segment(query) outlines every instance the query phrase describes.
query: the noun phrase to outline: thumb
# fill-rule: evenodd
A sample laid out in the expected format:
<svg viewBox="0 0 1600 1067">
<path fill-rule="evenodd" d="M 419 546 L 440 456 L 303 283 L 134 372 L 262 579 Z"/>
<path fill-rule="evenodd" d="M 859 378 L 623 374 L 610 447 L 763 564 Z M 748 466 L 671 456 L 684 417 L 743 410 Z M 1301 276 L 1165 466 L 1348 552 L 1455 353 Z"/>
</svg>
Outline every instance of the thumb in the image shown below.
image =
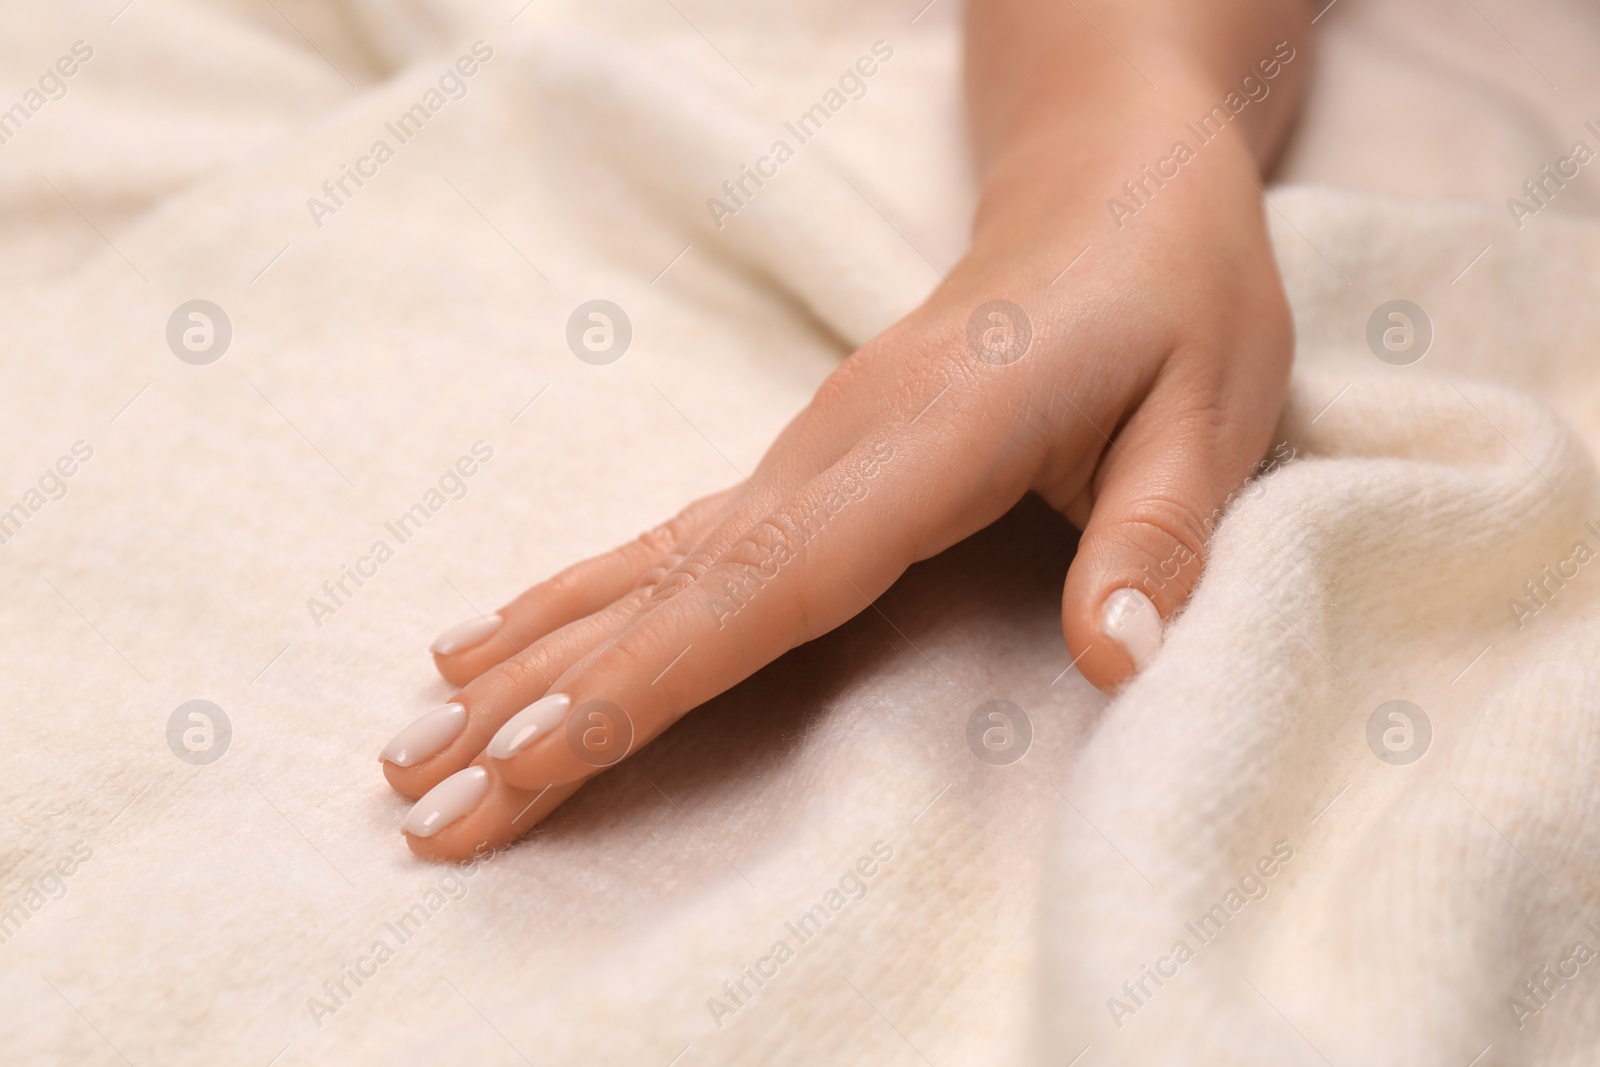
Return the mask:
<svg viewBox="0 0 1600 1067">
<path fill-rule="evenodd" d="M 1273 422 L 1243 415 L 1234 423 L 1223 404 L 1197 404 L 1192 390 L 1179 391 L 1169 379 L 1156 387 L 1105 452 L 1096 475 L 1093 506 L 1065 582 L 1063 594 L 1063 630 L 1068 649 L 1085 677 L 1104 692 L 1114 691 L 1147 666 L 1160 650 L 1166 625 L 1186 603 L 1203 570 L 1209 536 L 1233 495 L 1266 450 Z"/>
</svg>

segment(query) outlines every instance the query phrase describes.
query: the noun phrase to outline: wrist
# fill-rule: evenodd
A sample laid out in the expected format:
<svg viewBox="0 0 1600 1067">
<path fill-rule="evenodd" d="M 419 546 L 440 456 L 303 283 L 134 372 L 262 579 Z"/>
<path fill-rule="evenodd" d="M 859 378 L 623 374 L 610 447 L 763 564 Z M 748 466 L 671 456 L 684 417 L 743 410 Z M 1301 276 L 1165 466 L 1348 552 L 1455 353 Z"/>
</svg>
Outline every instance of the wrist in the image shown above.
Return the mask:
<svg viewBox="0 0 1600 1067">
<path fill-rule="evenodd" d="M 1035 78 L 1022 98 L 1026 103 L 1003 115 L 976 116 L 989 135 L 977 139 L 980 219 L 999 208 L 1057 195 L 1090 194 L 1098 172 L 1100 186 L 1110 177 L 1113 191 L 1145 165 L 1155 166 L 1181 144 L 1257 185 L 1298 103 L 1306 61 L 1287 40 L 1262 48 L 1262 57 L 1240 65 L 1240 71 L 1221 72 L 1217 63 L 1177 48 L 1141 47 L 1138 58 L 1145 68 L 1160 73 L 1159 92 L 1121 55 L 1058 67 Z"/>
<path fill-rule="evenodd" d="M 1240 77 L 1230 80 L 1177 57 L 1163 62 L 1161 91 L 1101 69 L 1079 69 L 1054 85 L 1054 97 L 1041 84 L 1025 110 L 1011 116 L 980 161 L 978 206 L 973 223 L 974 246 L 995 243 L 989 238 L 1046 230 L 1085 230 L 1084 222 L 1117 222 L 1111 203 L 1120 198 L 1133 209 L 1182 173 L 1206 173 L 1205 183 L 1259 189 L 1270 148 L 1298 99 L 1299 72 L 1287 75 L 1297 53 L 1286 45 Z M 1178 186 L 1195 190 L 1195 179 L 1181 179 Z"/>
<path fill-rule="evenodd" d="M 1014 235 L 1069 231 L 1086 234 L 1112 221 L 1107 202 L 1128 196 L 1127 185 L 1148 189 L 1163 186 L 1186 173 L 1205 171 L 1209 182 L 1260 188 L 1263 182 L 1261 167 L 1249 142 L 1231 122 L 1206 118 L 1227 94 L 1198 88 L 1167 96 L 1155 107 L 1146 100 L 1115 102 L 1077 108 L 1007 144 L 991 158 L 981 177 L 973 230 L 975 245 Z"/>
</svg>

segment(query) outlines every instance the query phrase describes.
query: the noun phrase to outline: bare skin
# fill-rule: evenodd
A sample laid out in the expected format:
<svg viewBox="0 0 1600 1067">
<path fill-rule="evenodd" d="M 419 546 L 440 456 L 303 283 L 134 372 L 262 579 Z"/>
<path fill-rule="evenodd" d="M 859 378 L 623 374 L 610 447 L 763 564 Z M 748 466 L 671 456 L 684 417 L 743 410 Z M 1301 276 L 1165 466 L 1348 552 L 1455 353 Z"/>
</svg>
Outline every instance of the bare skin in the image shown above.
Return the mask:
<svg viewBox="0 0 1600 1067">
<path fill-rule="evenodd" d="M 845 360 L 773 444 L 749 482 L 696 502 L 641 538 L 529 589 L 497 614 L 434 646 L 438 671 L 460 689 L 455 705 L 390 743 L 382 768 L 396 791 L 421 800 L 404 827 L 409 846 L 423 857 L 455 860 L 516 839 L 606 766 L 790 649 L 828 632 L 863 610 L 906 570 L 996 520 L 1032 489 L 1084 531 L 1063 590 L 1063 636 L 1084 677 L 1108 692 L 1123 686 L 1159 648 L 1161 627 L 1184 605 L 1203 568 L 1207 537 L 1223 507 L 1265 455 L 1286 394 L 1293 326 L 1264 228 L 1262 178 L 1291 124 L 1309 67 L 1309 8 L 1300 0 L 968 0 L 966 89 L 981 192 L 970 250 L 928 301 Z M 997 299 L 1023 308 L 1033 337 L 1018 359 L 1018 322 L 978 311 Z M 1221 106 L 1220 132 L 1203 139 L 1185 126 Z"/>
</svg>

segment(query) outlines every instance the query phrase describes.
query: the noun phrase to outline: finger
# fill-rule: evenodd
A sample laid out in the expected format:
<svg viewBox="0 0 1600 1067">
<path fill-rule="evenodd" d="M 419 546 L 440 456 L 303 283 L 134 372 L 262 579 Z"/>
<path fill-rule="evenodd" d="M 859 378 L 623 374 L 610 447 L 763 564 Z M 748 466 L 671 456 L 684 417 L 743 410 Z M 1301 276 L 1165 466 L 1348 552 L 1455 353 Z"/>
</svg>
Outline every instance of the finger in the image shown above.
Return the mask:
<svg viewBox="0 0 1600 1067">
<path fill-rule="evenodd" d="M 398 733 L 380 753 L 383 772 L 392 787 L 405 796 L 418 797 L 474 761 L 506 720 L 544 695 L 552 682 L 583 657 L 615 634 L 647 603 L 651 590 L 647 584 L 589 616 L 569 623 L 471 681 L 446 704 L 423 715 Z"/>
<path fill-rule="evenodd" d="M 441 861 L 465 859 L 511 842 L 544 817 L 577 789 L 576 785 L 529 791 L 513 787 L 480 762 L 460 771 L 436 785 L 411 808 L 402 827 L 409 847 L 420 857 Z"/>
<path fill-rule="evenodd" d="M 1163 376 L 1102 457 L 1096 480 L 1093 505 L 1063 589 L 1063 629 L 1069 651 L 1085 677 L 1102 690 L 1112 692 L 1149 664 L 1161 647 L 1167 622 L 1185 605 L 1203 570 L 1209 536 L 1234 493 L 1266 451 L 1272 428 L 1271 419 L 1250 417 L 1253 412 L 1278 410 L 1251 396 L 1231 395 L 1226 400 L 1208 401 L 1227 389 L 1212 382 L 1197 382 L 1180 372 Z"/>
<path fill-rule="evenodd" d="M 493 739 L 485 753 L 509 783 L 530 789 L 582 780 L 615 763 L 657 735 L 688 710 L 722 692 L 793 647 L 829 631 L 868 607 L 909 565 L 993 521 L 1027 486 L 1002 484 L 979 464 L 955 465 L 944 452 L 879 441 L 858 447 L 754 526 L 696 580 L 639 615 L 607 645 L 573 667 L 546 698 L 511 720 Z"/>
<path fill-rule="evenodd" d="M 430 647 L 438 670 L 451 684 L 462 685 L 558 628 L 597 611 L 627 594 L 666 556 L 699 538 L 739 490 L 735 487 L 696 501 L 670 521 L 607 553 L 576 563 L 549 579 L 532 587 L 494 614 L 462 623 L 441 634 Z"/>
<path fill-rule="evenodd" d="M 544 697 L 553 679 L 602 645 L 651 601 L 671 596 L 672 591 L 692 584 L 707 568 L 715 525 L 746 527 L 784 493 L 776 481 L 804 480 L 803 474 L 781 471 L 785 466 L 802 470 L 810 461 L 799 448 L 791 455 L 766 462 L 759 481 L 701 500 L 654 534 L 669 531 L 675 542 L 627 592 L 603 608 L 543 636 L 521 652 L 495 662 L 471 680 L 451 702 L 421 717 L 393 739 L 380 755 L 389 784 L 404 795 L 418 798 L 469 766 L 504 722 Z M 602 557 L 598 557 L 527 593 L 512 608 L 534 600 L 531 610 L 520 615 L 523 619 L 549 606 L 538 602 L 548 590 L 576 572 L 588 571 L 566 587 L 603 588 L 619 574 L 636 572 L 639 542 Z M 509 609 L 505 614 L 514 626 L 520 613 Z M 581 581 L 599 571 L 599 581 Z M 465 655 L 488 655 L 475 649 Z"/>
<path fill-rule="evenodd" d="M 660 599 L 704 574 L 715 537 L 705 536 L 713 526 L 745 528 L 785 493 L 781 485 L 804 481 L 807 466 L 814 472 L 827 466 L 811 455 L 818 449 L 797 447 L 765 460 L 757 481 L 699 501 L 674 520 L 640 540 L 665 542 L 669 534 L 674 544 L 619 600 L 536 640 L 532 646 L 508 658 L 499 658 L 499 649 L 474 649 L 462 654 L 489 663 L 450 703 L 428 713 L 406 728 L 380 753 L 387 779 L 401 794 L 417 797 L 468 765 L 507 719 L 536 702 L 548 689 L 551 681 L 584 655 L 601 646 L 652 599 Z M 636 576 L 640 546 L 638 542 L 603 557 L 598 557 L 527 593 L 505 614 L 511 628 L 542 610 L 551 611 L 548 601 L 577 588 L 615 592 L 618 575 Z M 531 600 L 529 612 L 514 610 Z"/>
</svg>

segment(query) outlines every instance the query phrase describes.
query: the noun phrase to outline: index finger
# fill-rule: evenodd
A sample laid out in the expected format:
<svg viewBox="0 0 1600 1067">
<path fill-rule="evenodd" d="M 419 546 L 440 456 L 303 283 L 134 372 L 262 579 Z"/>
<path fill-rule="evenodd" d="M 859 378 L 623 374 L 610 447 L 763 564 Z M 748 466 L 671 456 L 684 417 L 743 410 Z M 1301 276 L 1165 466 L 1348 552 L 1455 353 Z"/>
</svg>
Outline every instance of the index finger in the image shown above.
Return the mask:
<svg viewBox="0 0 1600 1067">
<path fill-rule="evenodd" d="M 731 687 L 793 647 L 826 633 L 868 607 L 911 564 L 994 520 L 1000 511 L 1007 492 L 980 477 L 965 486 L 947 483 L 948 465 L 881 441 L 858 446 L 750 528 L 694 580 L 680 586 L 554 682 L 550 694 L 506 722 L 484 753 L 505 781 L 529 790 L 584 780 L 615 763 L 662 732 L 682 714 Z"/>
</svg>

